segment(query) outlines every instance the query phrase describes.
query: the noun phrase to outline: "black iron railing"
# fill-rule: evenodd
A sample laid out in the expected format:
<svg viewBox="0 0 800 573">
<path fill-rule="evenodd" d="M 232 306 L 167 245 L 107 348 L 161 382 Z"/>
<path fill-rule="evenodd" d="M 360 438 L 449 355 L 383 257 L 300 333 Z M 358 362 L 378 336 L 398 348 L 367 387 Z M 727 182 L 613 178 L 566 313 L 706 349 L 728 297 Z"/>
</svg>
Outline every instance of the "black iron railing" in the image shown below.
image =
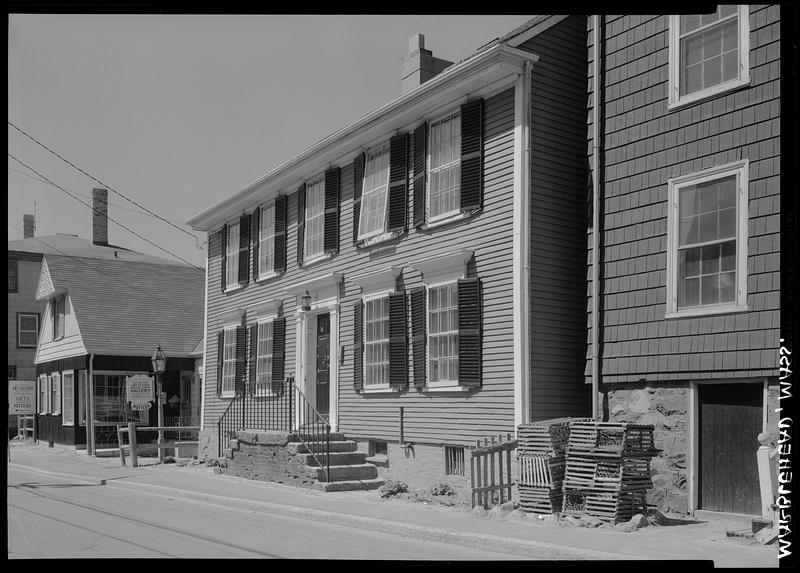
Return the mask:
<svg viewBox="0 0 800 573">
<path fill-rule="evenodd" d="M 293 432 L 306 447 L 308 452 L 321 468 L 325 470 L 326 480 L 330 482 L 330 426 L 327 420 L 315 410 L 295 383 L 294 377 L 290 376 L 281 384 L 273 384 L 268 392 L 261 390 L 263 386 L 249 383 L 233 398 L 218 422 L 218 436 L 219 456 L 221 457 L 229 441 L 235 437 L 236 431 L 247 429 L 254 430 L 271 430 Z"/>
</svg>

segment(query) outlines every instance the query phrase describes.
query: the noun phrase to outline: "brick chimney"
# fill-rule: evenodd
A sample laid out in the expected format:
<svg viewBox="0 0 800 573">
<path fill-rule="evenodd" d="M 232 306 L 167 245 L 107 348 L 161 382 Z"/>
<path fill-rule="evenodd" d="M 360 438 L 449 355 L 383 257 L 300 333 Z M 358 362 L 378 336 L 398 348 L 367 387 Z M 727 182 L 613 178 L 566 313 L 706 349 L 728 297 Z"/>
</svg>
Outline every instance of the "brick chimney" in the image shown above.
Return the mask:
<svg viewBox="0 0 800 573">
<path fill-rule="evenodd" d="M 405 94 L 418 87 L 425 82 L 441 72 L 447 67 L 453 64 L 453 62 L 434 57 L 431 51 L 424 48 L 424 35 L 420 34 L 416 34 L 409 39 L 409 53 L 403 60 L 403 65 L 401 75 L 402 93 Z"/>
<path fill-rule="evenodd" d="M 93 188 L 93 244 L 97 245 L 108 246 L 108 190 L 101 188 Z"/>
<path fill-rule="evenodd" d="M 35 231 L 35 222 L 34 215 L 28 214 L 23 214 L 23 238 L 30 238 L 34 237 Z"/>
</svg>

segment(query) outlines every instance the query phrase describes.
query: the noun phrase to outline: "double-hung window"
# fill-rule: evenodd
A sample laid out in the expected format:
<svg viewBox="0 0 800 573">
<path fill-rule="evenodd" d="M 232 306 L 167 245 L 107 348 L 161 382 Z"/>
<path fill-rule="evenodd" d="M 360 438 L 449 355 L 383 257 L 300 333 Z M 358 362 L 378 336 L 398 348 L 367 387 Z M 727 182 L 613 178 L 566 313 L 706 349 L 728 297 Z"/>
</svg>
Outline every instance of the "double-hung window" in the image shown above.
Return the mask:
<svg viewBox="0 0 800 573">
<path fill-rule="evenodd" d="M 52 414 L 59 414 L 61 411 L 61 373 L 53 373 L 50 386 L 49 409 Z"/>
<path fill-rule="evenodd" d="M 740 162 L 669 180 L 667 284 L 667 316 L 694 315 L 746 310 L 747 262 L 747 160 Z"/>
<path fill-rule="evenodd" d="M 74 404 L 75 395 L 74 388 L 74 371 L 65 372 L 63 373 L 62 392 L 62 425 L 74 425 L 74 417 L 75 413 Z"/>
<path fill-rule="evenodd" d="M 432 222 L 460 213 L 461 161 L 461 113 L 455 113 L 430 124 L 429 140 L 428 171 L 428 221 Z"/>
<path fill-rule="evenodd" d="M 38 377 L 38 407 L 37 409 L 39 414 L 45 414 L 49 412 L 49 391 L 48 382 L 50 377 L 46 375 L 42 375 Z"/>
<path fill-rule="evenodd" d="M 232 288 L 239 285 L 239 260 L 240 238 L 240 222 L 227 225 L 225 252 L 225 280 L 226 288 Z"/>
<path fill-rule="evenodd" d="M 17 313 L 17 346 L 23 348 L 35 348 L 37 344 L 39 328 L 39 315 L 35 313 Z"/>
<path fill-rule="evenodd" d="M 261 277 L 273 273 L 275 269 L 275 204 L 261 207 L 258 236 L 259 245 L 258 252 L 258 275 Z"/>
<path fill-rule="evenodd" d="M 237 329 L 234 327 L 230 328 L 225 328 L 224 332 L 223 353 L 222 378 L 222 384 L 221 388 L 223 396 L 229 396 L 235 394 L 237 347 Z"/>
<path fill-rule="evenodd" d="M 365 239 L 386 232 L 387 201 L 389 178 L 390 146 L 388 142 L 382 145 L 371 149 L 366 153 L 358 237 L 360 239 Z"/>
<path fill-rule="evenodd" d="M 671 15 L 670 28 L 670 105 L 678 105 L 691 102 L 747 84 L 749 80 L 749 21 L 748 5 L 718 5 L 715 13 L 700 15 Z"/>
<path fill-rule="evenodd" d="M 429 287 L 428 294 L 428 379 L 432 385 L 458 383 L 459 354 L 458 347 L 459 343 L 458 310 L 458 284 L 454 282 Z"/>
<path fill-rule="evenodd" d="M 322 175 L 308 182 L 306 188 L 304 254 L 306 260 L 323 254 L 324 248 L 325 216 L 325 180 L 323 175 Z"/>
<path fill-rule="evenodd" d="M 265 395 L 271 393 L 271 388 L 273 367 L 274 345 L 274 339 L 273 320 L 258 322 L 256 360 L 256 377 L 255 381 L 256 385 L 255 391 L 256 395 Z"/>
<path fill-rule="evenodd" d="M 364 300 L 364 383 L 365 387 L 384 385 L 389 385 L 389 344 L 390 340 L 389 323 L 389 300 L 388 295 Z"/>
<path fill-rule="evenodd" d="M 65 330 L 64 327 L 65 317 L 66 297 L 64 294 L 53 299 L 52 303 L 53 321 L 53 339 L 57 340 L 64 337 Z"/>
<path fill-rule="evenodd" d="M 8 293 L 14 293 L 18 292 L 18 260 L 14 259 L 8 259 Z"/>
</svg>

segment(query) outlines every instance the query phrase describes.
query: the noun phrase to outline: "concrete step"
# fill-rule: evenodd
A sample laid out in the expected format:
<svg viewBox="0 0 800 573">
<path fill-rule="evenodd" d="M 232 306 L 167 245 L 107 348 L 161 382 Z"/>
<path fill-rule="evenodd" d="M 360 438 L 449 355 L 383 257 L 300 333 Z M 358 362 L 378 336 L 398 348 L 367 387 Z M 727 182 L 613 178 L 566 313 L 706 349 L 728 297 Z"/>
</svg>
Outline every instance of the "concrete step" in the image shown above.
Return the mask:
<svg viewBox="0 0 800 573">
<path fill-rule="evenodd" d="M 306 432 L 301 428 L 301 429 L 294 433 L 294 437 L 302 436 L 302 439 L 307 442 L 310 441 L 325 441 L 325 434 Z M 343 433 L 337 432 L 330 432 L 330 441 L 342 441 L 347 440 Z"/>
<path fill-rule="evenodd" d="M 379 488 L 385 484 L 385 480 L 376 478 L 374 479 L 352 480 L 346 480 L 331 482 L 316 482 L 311 488 L 326 492 L 339 491 L 375 490 Z"/>
<path fill-rule="evenodd" d="M 330 452 L 330 464 L 333 466 L 338 466 L 360 464 L 365 464 L 366 454 L 362 452 L 354 451 L 356 452 Z M 316 459 L 309 453 L 304 454 L 298 454 L 305 465 L 313 467 L 319 466 Z M 323 459 L 322 455 L 318 455 L 317 458 L 321 460 Z"/>
<path fill-rule="evenodd" d="M 286 445 L 290 453 L 306 453 L 310 451 L 316 452 L 320 451 L 324 451 L 325 446 L 325 442 L 309 442 L 305 444 L 301 442 L 291 442 Z M 330 452 L 354 452 L 358 450 L 358 446 L 356 442 L 349 440 L 341 440 L 333 441 L 330 442 Z"/>
<path fill-rule="evenodd" d="M 338 481 L 365 480 L 373 479 L 378 477 L 377 467 L 372 464 L 365 463 L 361 464 L 357 464 L 336 466 L 330 465 L 330 478 L 326 480 L 326 473 L 324 468 L 309 468 L 309 473 L 319 481 L 327 481 L 334 482 Z"/>
</svg>

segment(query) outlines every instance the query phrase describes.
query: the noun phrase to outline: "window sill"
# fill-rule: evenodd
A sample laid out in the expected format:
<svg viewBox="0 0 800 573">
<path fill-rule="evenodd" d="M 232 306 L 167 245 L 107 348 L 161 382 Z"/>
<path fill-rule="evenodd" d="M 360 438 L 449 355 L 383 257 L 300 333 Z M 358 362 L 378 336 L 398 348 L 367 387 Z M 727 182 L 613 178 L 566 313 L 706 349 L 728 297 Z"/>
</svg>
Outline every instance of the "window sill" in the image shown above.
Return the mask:
<svg viewBox="0 0 800 573">
<path fill-rule="evenodd" d="M 329 259 L 333 257 L 333 253 L 328 253 L 322 252 L 324 253 L 317 254 L 308 258 L 304 258 L 302 264 L 305 268 L 305 266 Z"/>
<path fill-rule="evenodd" d="M 232 393 L 222 393 L 220 396 L 221 399 L 232 399 L 236 397 L 236 393 L 234 392 L 230 392 Z"/>
<path fill-rule="evenodd" d="M 432 220 L 424 224 L 420 228 L 423 230 L 428 230 L 438 228 L 467 218 L 471 216 L 471 213 L 463 212 L 457 212 L 457 213 Z"/>
<path fill-rule="evenodd" d="M 398 394 L 402 389 L 398 386 L 380 385 L 376 385 L 372 386 L 364 385 L 362 388 L 360 393 L 365 394 L 386 394 L 391 395 Z"/>
<path fill-rule="evenodd" d="M 462 385 L 447 385 L 437 386 L 425 386 L 419 389 L 424 393 L 436 393 L 440 392 L 449 393 L 465 393 L 469 391 L 470 387 Z"/>
<path fill-rule="evenodd" d="M 746 312 L 749 310 L 746 304 L 744 305 L 728 305 L 713 307 L 702 307 L 687 309 L 666 313 L 665 318 L 667 319 L 684 318 L 699 317 L 711 315 L 728 314 Z"/>
<path fill-rule="evenodd" d="M 359 238 L 359 242 L 358 245 L 360 248 L 364 248 L 388 242 L 396 238 L 401 234 L 398 232 L 385 232 L 380 234 L 364 238 Z"/>
<path fill-rule="evenodd" d="M 677 100 L 671 101 L 668 105 L 667 110 L 671 111 L 682 108 L 688 105 L 700 102 L 709 98 L 749 85 L 751 81 L 749 75 L 739 80 L 734 80 L 688 95 L 682 97 Z"/>
<path fill-rule="evenodd" d="M 280 273 L 273 271 L 271 271 L 267 273 L 261 274 L 257 277 L 256 282 L 260 282 L 269 280 L 277 277 L 280 276 Z"/>
<path fill-rule="evenodd" d="M 275 397 L 279 395 L 278 393 L 270 391 L 261 391 L 259 392 L 254 393 L 256 394 L 251 394 L 251 397 L 256 399 L 267 398 Z"/>
<path fill-rule="evenodd" d="M 228 293 L 243 289 L 245 285 L 239 284 L 234 285 L 226 286 L 224 293 Z"/>
</svg>

